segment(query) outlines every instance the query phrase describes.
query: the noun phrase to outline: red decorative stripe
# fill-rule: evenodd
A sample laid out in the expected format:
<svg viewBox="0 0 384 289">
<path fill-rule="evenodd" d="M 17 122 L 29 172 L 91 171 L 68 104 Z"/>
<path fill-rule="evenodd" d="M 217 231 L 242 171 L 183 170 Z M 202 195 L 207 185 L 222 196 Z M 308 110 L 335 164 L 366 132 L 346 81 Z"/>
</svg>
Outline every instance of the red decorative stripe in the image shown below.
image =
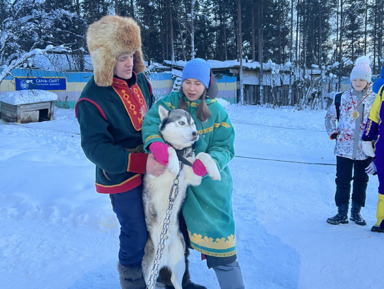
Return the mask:
<svg viewBox="0 0 384 289">
<path fill-rule="evenodd" d="M 141 174 L 137 174 L 122 183 L 115 185 L 111 186 L 107 186 L 96 183 L 96 191 L 99 193 L 109 194 L 113 194 L 125 192 L 133 189 L 139 186 L 142 182 Z"/>
<path fill-rule="evenodd" d="M 127 171 L 136 173 L 143 174 L 145 173 L 146 166 L 147 154 L 145 153 L 130 153 L 128 156 L 128 162 Z"/>
<path fill-rule="evenodd" d="M 144 116 L 148 110 L 145 100 L 140 88 L 136 83 L 129 88 L 126 83 L 121 83 L 119 79 L 114 78 L 114 84 L 113 82 L 112 87 L 120 98 L 126 110 L 126 111 L 130 118 L 133 126 L 137 131 L 140 131 L 144 120 Z"/>
<path fill-rule="evenodd" d="M 81 99 L 76 103 L 75 108 L 75 115 L 77 119 L 77 107 L 78 103 L 84 100 L 85 101 L 87 101 L 95 105 L 98 109 L 100 113 L 106 121 L 107 119 L 107 118 L 104 112 L 100 106 L 94 101 L 88 98 L 83 98 Z"/>
</svg>

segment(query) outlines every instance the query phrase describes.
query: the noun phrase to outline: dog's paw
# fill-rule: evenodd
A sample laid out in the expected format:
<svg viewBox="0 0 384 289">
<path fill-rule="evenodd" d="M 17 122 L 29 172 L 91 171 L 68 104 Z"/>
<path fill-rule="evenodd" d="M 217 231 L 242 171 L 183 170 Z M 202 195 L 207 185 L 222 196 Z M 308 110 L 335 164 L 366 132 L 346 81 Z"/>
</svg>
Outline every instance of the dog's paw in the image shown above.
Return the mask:
<svg viewBox="0 0 384 289">
<path fill-rule="evenodd" d="M 168 150 L 169 155 L 168 164 L 167 166 L 169 170 L 172 174 L 176 176 L 179 173 L 180 167 L 179 161 L 175 150 L 171 147 L 169 147 Z"/>
<path fill-rule="evenodd" d="M 221 180 L 221 176 L 217 166 L 215 162 L 209 154 L 200 152 L 196 157 L 196 159 L 198 159 L 203 163 L 207 170 L 208 175 L 214 180 Z"/>
</svg>

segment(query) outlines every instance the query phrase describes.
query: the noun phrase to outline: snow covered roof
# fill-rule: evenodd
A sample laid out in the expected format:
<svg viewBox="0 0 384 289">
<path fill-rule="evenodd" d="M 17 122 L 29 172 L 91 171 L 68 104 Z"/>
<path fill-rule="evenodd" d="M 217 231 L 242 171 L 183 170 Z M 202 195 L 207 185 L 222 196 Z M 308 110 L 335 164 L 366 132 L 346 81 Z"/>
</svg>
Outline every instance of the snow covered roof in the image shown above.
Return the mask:
<svg viewBox="0 0 384 289">
<path fill-rule="evenodd" d="M 228 69 L 240 66 L 240 62 L 236 60 L 219 61 L 217 60 L 207 60 L 207 61 L 212 69 Z M 173 62 L 165 59 L 164 63 L 168 65 L 182 69 L 188 61 L 179 61 Z M 243 62 L 243 67 L 251 69 L 255 69 L 260 67 L 260 66 L 259 62 L 249 62 L 247 63 Z"/>
<path fill-rule="evenodd" d="M 239 68 L 241 63 L 237 60 L 228 60 L 224 61 L 212 60 L 207 60 L 207 61 L 212 69 L 224 69 Z M 288 62 L 283 65 L 278 65 L 270 61 L 263 64 L 263 70 L 270 70 L 274 69 L 275 71 L 278 66 L 278 70 L 287 71 L 288 72 L 293 63 Z M 256 61 L 248 61 L 244 60 L 242 64 L 245 69 L 253 70 L 260 69 L 260 63 Z M 177 61 L 173 62 L 168 60 L 164 60 L 165 64 L 173 67 L 182 69 L 188 61 Z"/>
<path fill-rule="evenodd" d="M 35 103 L 53 101 L 57 101 L 58 97 L 55 93 L 48 91 L 42 90 L 38 90 L 34 89 L 36 90 L 24 90 L 7 92 L 0 94 L 0 102 L 1 102 L 13 105 L 17 105 Z"/>
</svg>

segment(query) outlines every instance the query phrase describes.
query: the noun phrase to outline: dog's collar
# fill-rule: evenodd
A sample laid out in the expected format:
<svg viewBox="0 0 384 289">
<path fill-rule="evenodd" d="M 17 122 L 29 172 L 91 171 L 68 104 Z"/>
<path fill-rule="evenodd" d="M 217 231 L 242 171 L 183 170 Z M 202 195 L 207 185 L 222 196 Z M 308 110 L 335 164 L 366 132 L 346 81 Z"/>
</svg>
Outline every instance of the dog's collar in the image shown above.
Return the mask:
<svg viewBox="0 0 384 289">
<path fill-rule="evenodd" d="M 176 149 L 172 146 L 169 142 L 165 141 L 166 144 L 174 148 L 176 152 L 178 157 L 178 160 L 182 163 L 184 164 L 192 167 L 192 163 L 185 158 L 188 157 L 192 156 L 192 151 L 193 153 L 192 146 L 190 146 L 180 150 Z M 185 155 L 188 149 L 191 149 L 191 153 L 190 153 L 187 155 Z M 160 135 L 162 136 L 161 132 Z"/>
<path fill-rule="evenodd" d="M 192 166 L 192 163 L 189 161 L 188 161 L 186 157 L 192 156 L 192 151 L 191 149 L 191 153 L 187 154 L 189 155 L 185 155 L 185 154 L 187 150 L 188 149 L 192 147 L 189 147 L 185 148 L 181 150 L 179 150 L 175 149 L 176 152 L 178 157 L 179 161 L 184 164 L 190 166 Z"/>
</svg>

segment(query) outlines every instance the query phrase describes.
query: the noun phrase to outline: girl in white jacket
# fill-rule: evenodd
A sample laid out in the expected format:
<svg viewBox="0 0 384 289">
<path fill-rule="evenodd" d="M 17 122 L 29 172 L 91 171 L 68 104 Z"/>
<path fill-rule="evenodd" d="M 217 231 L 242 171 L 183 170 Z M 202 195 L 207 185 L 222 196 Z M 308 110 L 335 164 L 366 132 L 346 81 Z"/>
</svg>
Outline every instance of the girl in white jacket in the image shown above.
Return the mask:
<svg viewBox="0 0 384 289">
<path fill-rule="evenodd" d="M 351 216 L 350 220 L 354 221 L 357 225 L 366 225 L 365 221 L 360 214 L 361 207 L 365 207 L 366 194 L 366 190 L 369 177 L 365 170 L 370 165 L 370 159 L 366 156 L 362 150 L 361 139 L 370 110 L 375 98 L 375 94 L 371 91 L 371 69 L 369 65 L 369 57 L 363 56 L 357 59 L 354 67 L 350 75 L 351 84 L 351 88 L 342 94 L 339 111 L 340 115 L 338 122 L 336 116 L 336 108 L 334 104 L 328 109 L 325 119 L 325 126 L 328 134 L 331 140 L 336 140 L 335 153 L 337 159 L 335 204 L 338 208 L 338 213 L 333 217 L 327 219 L 327 223 L 335 225 L 348 223 L 348 211 L 351 187 L 351 181 L 353 181 L 352 200 Z"/>
</svg>

